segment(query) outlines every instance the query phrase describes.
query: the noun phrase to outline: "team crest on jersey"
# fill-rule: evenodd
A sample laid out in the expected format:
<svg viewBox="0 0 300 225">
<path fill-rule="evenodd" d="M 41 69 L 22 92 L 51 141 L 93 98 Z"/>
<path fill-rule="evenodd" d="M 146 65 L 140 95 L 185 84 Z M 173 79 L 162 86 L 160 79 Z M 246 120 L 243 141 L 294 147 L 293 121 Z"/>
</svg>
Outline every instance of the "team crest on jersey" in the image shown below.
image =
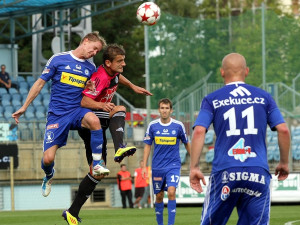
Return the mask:
<svg viewBox="0 0 300 225">
<path fill-rule="evenodd" d="M 156 182 L 154 182 L 155 191 L 156 190 L 161 190 L 161 188 L 160 183 Z"/>
<path fill-rule="evenodd" d="M 176 130 L 172 130 L 171 134 L 172 133 L 174 136 L 176 134 Z"/>
<path fill-rule="evenodd" d="M 115 82 L 117 85 L 119 78 L 118 80 L 118 76 L 116 76 L 115 78 Z"/>
<path fill-rule="evenodd" d="M 87 69 L 85 69 L 85 75 L 89 75 L 89 70 Z"/>
<path fill-rule="evenodd" d="M 47 144 L 53 142 L 54 140 L 54 133 L 51 131 L 47 131 L 45 134 L 46 138 L 46 142 Z"/>
<path fill-rule="evenodd" d="M 255 157 L 257 156 L 256 153 L 251 151 L 251 147 L 249 146 L 245 146 L 245 139 L 243 138 L 241 138 L 229 149 L 228 154 L 229 156 L 233 156 L 235 160 L 240 160 L 241 162 L 245 162 L 246 159 L 251 157 Z"/>
<path fill-rule="evenodd" d="M 222 189 L 221 195 L 221 199 L 224 201 L 226 201 L 230 195 L 230 189 L 226 184 Z"/>
</svg>

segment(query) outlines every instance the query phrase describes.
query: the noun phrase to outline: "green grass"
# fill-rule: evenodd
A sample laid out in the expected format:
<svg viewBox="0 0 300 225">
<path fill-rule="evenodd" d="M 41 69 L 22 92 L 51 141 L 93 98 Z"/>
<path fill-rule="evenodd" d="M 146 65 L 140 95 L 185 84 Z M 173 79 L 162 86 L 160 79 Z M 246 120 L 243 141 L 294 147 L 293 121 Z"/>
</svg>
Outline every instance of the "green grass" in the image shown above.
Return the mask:
<svg viewBox="0 0 300 225">
<path fill-rule="evenodd" d="M 108 225 L 155 225 L 156 223 L 154 209 L 120 209 L 109 208 L 105 209 L 92 210 L 84 209 L 82 210 L 80 216 L 83 220 L 82 225 L 101 225 L 99 224 Z M 50 210 L 48 211 L 26 211 L 4 212 L 0 212 L 0 224 L 3 225 L 64 225 L 68 224 L 61 217 L 62 210 Z M 300 220 L 300 206 L 272 206 L 271 211 L 271 216 L 270 225 L 283 225 L 290 221 Z M 177 207 L 176 221 L 176 225 L 199 225 L 202 208 L 198 207 Z M 237 213 L 234 211 L 227 225 L 234 225 L 237 221 Z M 165 207 L 164 214 L 164 219 L 166 225 L 167 223 L 167 211 Z M 292 224 L 295 225 L 300 224 L 300 221 Z"/>
</svg>

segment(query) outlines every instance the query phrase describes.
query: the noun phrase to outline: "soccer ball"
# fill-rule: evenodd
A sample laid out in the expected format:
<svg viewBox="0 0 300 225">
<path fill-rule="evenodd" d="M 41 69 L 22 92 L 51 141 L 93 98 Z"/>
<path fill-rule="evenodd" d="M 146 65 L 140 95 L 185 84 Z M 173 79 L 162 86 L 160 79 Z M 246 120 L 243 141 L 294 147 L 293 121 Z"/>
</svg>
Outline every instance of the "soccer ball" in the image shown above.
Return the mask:
<svg viewBox="0 0 300 225">
<path fill-rule="evenodd" d="M 161 14 L 160 9 L 155 3 L 151 2 L 145 2 L 138 7 L 137 12 L 137 20 L 145 25 L 153 26 L 152 25 L 156 24 L 159 19 Z"/>
</svg>

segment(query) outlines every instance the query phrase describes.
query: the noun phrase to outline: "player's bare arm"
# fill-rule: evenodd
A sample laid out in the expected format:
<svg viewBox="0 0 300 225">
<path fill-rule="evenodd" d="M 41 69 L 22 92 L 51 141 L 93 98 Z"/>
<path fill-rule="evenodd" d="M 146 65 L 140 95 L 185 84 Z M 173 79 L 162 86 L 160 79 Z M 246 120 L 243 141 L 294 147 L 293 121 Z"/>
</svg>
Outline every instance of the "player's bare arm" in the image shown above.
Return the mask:
<svg viewBox="0 0 300 225">
<path fill-rule="evenodd" d="M 147 90 L 132 83 L 126 78 L 121 74 L 120 73 L 119 79 L 119 83 L 120 83 L 132 89 L 135 93 L 140 94 L 142 94 L 152 96 L 153 94 Z"/>
<path fill-rule="evenodd" d="M 191 157 L 190 166 L 190 187 L 200 193 L 203 192 L 203 189 L 200 181 L 202 181 L 203 185 L 206 185 L 206 182 L 204 176 L 200 170 L 199 168 L 199 164 L 200 158 L 204 144 L 206 129 L 205 127 L 200 126 L 196 126 L 194 130 L 192 140 L 191 146 L 191 150 L 190 159 Z"/>
<path fill-rule="evenodd" d="M 81 101 L 81 107 L 92 109 L 99 110 L 103 110 L 107 112 L 109 112 L 115 107 L 114 103 L 108 103 L 98 102 L 84 95 Z"/>
<path fill-rule="evenodd" d="M 278 175 L 278 180 L 283 180 L 287 178 L 289 173 L 289 168 L 288 164 L 289 160 L 290 138 L 290 133 L 286 123 L 283 123 L 276 126 L 276 127 L 278 134 L 278 141 L 280 153 L 280 161 L 276 168 L 275 169 L 275 175 Z"/>
<path fill-rule="evenodd" d="M 185 144 L 185 147 L 189 155 L 191 155 L 191 144 L 189 142 Z"/>
<path fill-rule="evenodd" d="M 41 90 L 44 86 L 46 82 L 46 81 L 42 80 L 44 79 L 39 78 L 33 85 L 30 90 L 24 103 L 22 107 L 18 110 L 12 114 L 12 116 L 17 124 L 19 123 L 19 118 L 26 110 L 33 100 L 37 97 Z"/>
<path fill-rule="evenodd" d="M 142 175 L 143 179 L 146 179 L 147 177 L 147 167 L 146 167 L 149 155 L 150 155 L 151 147 L 151 145 L 145 144 L 144 149 L 143 163 L 142 170 Z"/>
</svg>

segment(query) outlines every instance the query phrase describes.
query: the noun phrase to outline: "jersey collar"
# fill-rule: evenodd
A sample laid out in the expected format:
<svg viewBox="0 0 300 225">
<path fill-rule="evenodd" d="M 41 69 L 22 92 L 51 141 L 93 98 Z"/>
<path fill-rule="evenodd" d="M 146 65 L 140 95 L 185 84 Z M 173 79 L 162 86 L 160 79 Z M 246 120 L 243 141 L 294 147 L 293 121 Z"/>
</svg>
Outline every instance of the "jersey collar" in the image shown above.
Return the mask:
<svg viewBox="0 0 300 225">
<path fill-rule="evenodd" d="M 81 59 L 75 56 L 72 52 L 71 50 L 70 53 L 71 57 L 78 61 L 83 62 L 85 62 L 85 59 Z"/>
<path fill-rule="evenodd" d="M 170 122 L 168 123 L 162 123 L 160 118 L 159 120 L 159 123 L 163 126 L 168 126 L 172 123 L 173 119 L 171 118 L 170 117 Z"/>
<path fill-rule="evenodd" d="M 236 82 L 232 82 L 225 84 L 228 85 L 232 85 L 245 84 L 245 82 L 241 81 L 234 81 Z"/>
</svg>

